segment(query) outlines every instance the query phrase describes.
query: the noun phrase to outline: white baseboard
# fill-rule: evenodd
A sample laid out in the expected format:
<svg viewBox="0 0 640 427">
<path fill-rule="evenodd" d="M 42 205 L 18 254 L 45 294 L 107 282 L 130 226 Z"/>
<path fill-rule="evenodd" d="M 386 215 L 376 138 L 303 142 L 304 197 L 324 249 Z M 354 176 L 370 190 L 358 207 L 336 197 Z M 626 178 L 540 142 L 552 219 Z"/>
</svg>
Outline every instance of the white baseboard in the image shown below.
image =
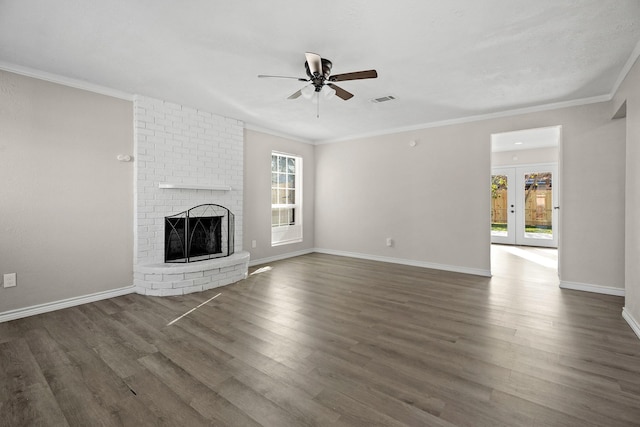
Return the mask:
<svg viewBox="0 0 640 427">
<path fill-rule="evenodd" d="M 639 322 L 632 316 L 628 310 L 624 307 L 622 312 L 622 316 L 627 322 L 638 338 L 640 339 L 640 322 Z"/>
<path fill-rule="evenodd" d="M 565 281 L 560 281 L 560 288 L 565 289 L 576 290 L 609 295 L 620 296 L 625 296 L 625 288 L 617 288 L 613 287 L 582 283 Z"/>
<path fill-rule="evenodd" d="M 274 256 L 258 259 L 251 259 L 249 263 L 249 267 L 253 266 L 273 262 L 285 259 L 312 253 L 316 250 L 313 249 L 307 249 Z"/>
<path fill-rule="evenodd" d="M 53 311 L 93 302 L 101 300 L 120 296 L 136 292 L 134 285 L 121 288 L 115 289 L 96 293 L 47 303 L 37 305 L 8 311 L 0 313 L 0 323 Z"/>
<path fill-rule="evenodd" d="M 488 270 L 440 264 L 414 260 L 381 256 L 343 251 L 317 248 L 314 251 L 319 253 L 356 258 L 411 266 L 447 271 L 488 277 L 491 277 L 491 272 Z"/>
</svg>

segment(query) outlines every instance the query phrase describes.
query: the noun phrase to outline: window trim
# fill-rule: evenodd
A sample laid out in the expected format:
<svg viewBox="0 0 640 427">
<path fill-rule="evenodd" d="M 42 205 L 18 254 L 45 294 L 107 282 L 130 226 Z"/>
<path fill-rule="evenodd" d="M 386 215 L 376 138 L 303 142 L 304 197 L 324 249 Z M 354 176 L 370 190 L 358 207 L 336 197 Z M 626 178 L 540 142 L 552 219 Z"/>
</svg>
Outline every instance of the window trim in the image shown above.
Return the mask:
<svg viewBox="0 0 640 427">
<path fill-rule="evenodd" d="M 295 204 L 271 204 L 271 218 L 270 222 L 271 228 L 271 247 L 295 243 L 303 242 L 303 158 L 301 155 L 273 150 L 271 152 L 271 158 L 274 156 L 281 156 L 295 159 Z M 291 208 L 295 209 L 295 224 L 291 225 L 289 224 L 273 226 L 273 210 L 278 208 Z M 283 238 L 287 234 L 294 234 L 289 238 Z M 274 173 L 272 168 L 270 174 Z M 269 190 L 273 190 L 272 185 Z M 276 236 L 281 234 L 281 237 Z"/>
</svg>

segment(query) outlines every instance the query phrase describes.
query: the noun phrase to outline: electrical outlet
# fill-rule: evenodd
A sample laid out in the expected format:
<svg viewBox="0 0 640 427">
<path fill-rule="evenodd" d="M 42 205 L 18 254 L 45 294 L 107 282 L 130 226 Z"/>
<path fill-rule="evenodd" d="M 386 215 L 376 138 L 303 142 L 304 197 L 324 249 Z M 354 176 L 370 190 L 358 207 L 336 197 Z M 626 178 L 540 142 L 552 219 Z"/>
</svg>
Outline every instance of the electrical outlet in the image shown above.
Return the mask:
<svg viewBox="0 0 640 427">
<path fill-rule="evenodd" d="M 7 274 L 4 274 L 3 284 L 4 288 L 13 287 L 17 286 L 17 282 L 16 273 L 11 273 Z"/>
<path fill-rule="evenodd" d="M 252 248 L 256 248 L 257 244 L 256 240 L 252 240 L 251 245 Z"/>
<path fill-rule="evenodd" d="M 392 247 L 393 245 L 393 239 L 391 237 L 387 237 L 389 238 L 386 238 L 386 246 L 388 247 Z"/>
</svg>

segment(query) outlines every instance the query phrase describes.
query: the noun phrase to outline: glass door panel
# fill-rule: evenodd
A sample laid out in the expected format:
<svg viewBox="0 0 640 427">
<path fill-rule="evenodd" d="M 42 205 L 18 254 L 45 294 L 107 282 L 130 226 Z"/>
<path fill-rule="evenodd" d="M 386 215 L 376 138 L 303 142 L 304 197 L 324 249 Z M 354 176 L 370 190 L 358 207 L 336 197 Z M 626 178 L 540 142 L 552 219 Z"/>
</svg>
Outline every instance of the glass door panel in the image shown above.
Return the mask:
<svg viewBox="0 0 640 427">
<path fill-rule="evenodd" d="M 557 247 L 557 211 L 553 205 L 557 203 L 556 174 L 556 165 L 541 165 L 533 168 L 517 168 L 518 184 L 518 197 L 523 209 L 517 209 L 517 216 L 516 221 L 520 224 L 515 244 Z"/>
<path fill-rule="evenodd" d="M 491 239 L 492 243 L 515 244 L 515 174 L 513 168 L 495 168 L 491 178 Z"/>
</svg>

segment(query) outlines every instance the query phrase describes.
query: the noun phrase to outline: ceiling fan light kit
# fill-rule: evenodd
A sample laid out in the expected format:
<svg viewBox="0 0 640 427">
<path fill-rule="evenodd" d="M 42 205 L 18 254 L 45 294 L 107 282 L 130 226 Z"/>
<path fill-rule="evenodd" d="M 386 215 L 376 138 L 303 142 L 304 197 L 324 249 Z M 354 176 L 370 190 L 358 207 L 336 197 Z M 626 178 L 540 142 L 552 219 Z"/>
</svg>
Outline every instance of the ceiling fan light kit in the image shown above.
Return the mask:
<svg viewBox="0 0 640 427">
<path fill-rule="evenodd" d="M 323 95 L 325 99 L 329 100 L 335 97 L 337 91 L 330 86 L 325 86 L 322 90 Z"/>
<path fill-rule="evenodd" d="M 311 99 L 315 92 L 314 86 L 310 84 L 305 86 L 301 89 L 301 92 L 302 96 L 306 99 Z"/>
<path fill-rule="evenodd" d="M 345 101 L 351 99 L 354 95 L 338 86 L 333 82 L 340 82 L 344 81 L 377 78 L 377 74 L 376 70 L 370 70 L 331 75 L 331 71 L 333 65 L 331 61 L 315 53 L 305 52 L 305 70 L 308 78 L 304 78 L 274 75 L 258 75 L 259 78 L 278 78 L 295 79 L 302 82 L 310 83 L 288 97 L 288 99 L 296 99 L 302 95 L 305 99 L 310 99 L 315 103 L 319 103 L 319 95 L 321 92 L 326 100 L 330 99 L 337 96 Z M 318 95 L 314 96 L 316 92 Z"/>
</svg>

